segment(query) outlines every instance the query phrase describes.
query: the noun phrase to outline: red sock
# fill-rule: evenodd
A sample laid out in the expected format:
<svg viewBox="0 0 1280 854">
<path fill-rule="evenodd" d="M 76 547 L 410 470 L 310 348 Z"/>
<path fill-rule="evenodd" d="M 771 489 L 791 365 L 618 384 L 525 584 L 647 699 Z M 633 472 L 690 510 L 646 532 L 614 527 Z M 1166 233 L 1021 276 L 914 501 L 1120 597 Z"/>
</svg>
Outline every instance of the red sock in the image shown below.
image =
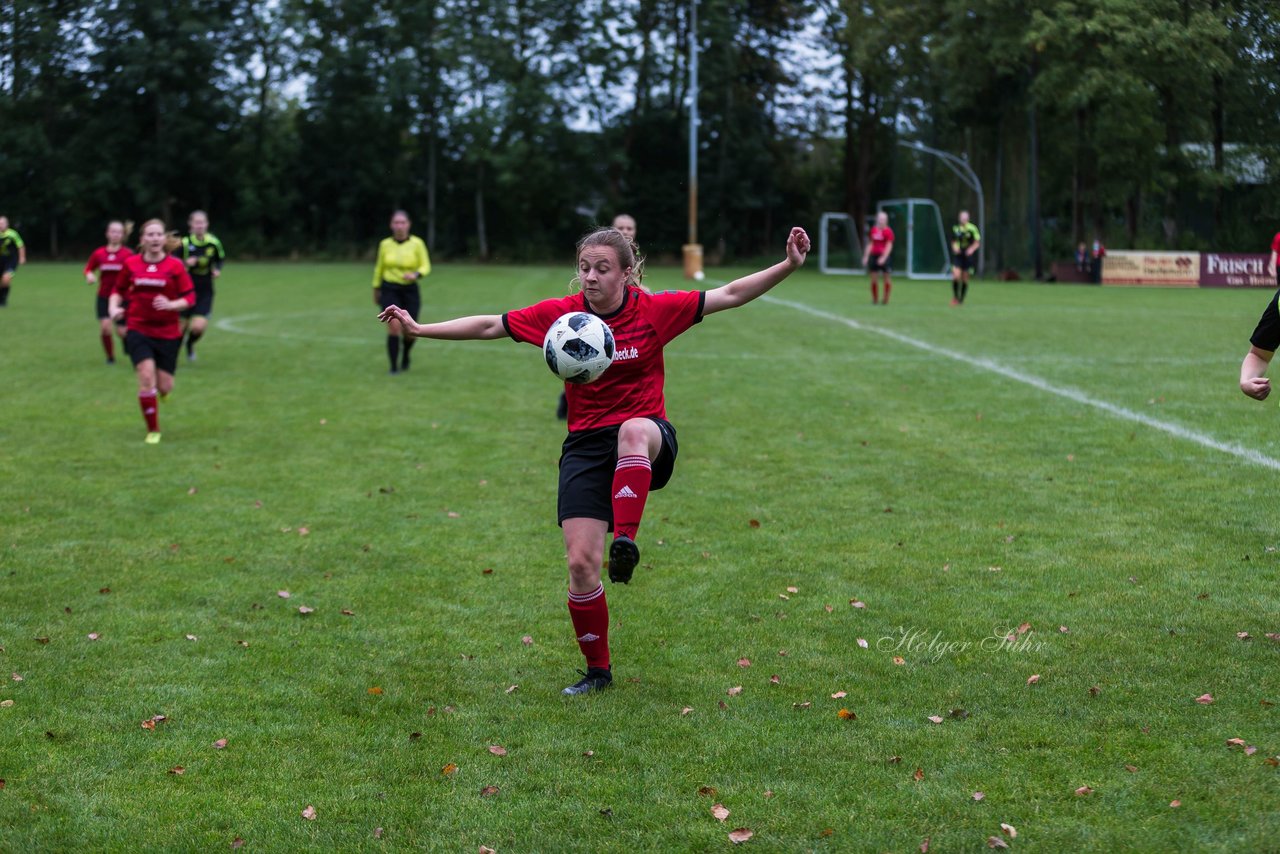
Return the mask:
<svg viewBox="0 0 1280 854">
<path fill-rule="evenodd" d="M 158 432 L 157 391 L 153 389 L 147 392 L 139 392 L 139 404 L 147 424 L 147 428 L 149 432 Z"/>
<path fill-rule="evenodd" d="M 568 595 L 568 606 L 577 639 L 580 649 L 586 660 L 588 668 L 610 668 L 610 656 L 608 642 L 608 608 L 602 583 L 594 592 L 580 594 L 570 591 Z"/>
<path fill-rule="evenodd" d="M 112 334 L 108 332 L 102 332 L 100 336 L 102 344 L 108 359 L 114 360 L 114 343 Z"/>
<path fill-rule="evenodd" d="M 873 302 L 878 302 L 878 284 L 875 280 L 871 280 L 871 290 L 873 298 Z"/>
<path fill-rule="evenodd" d="M 621 456 L 617 463 L 612 487 L 613 491 L 612 507 L 615 536 L 625 536 L 634 539 L 638 530 L 652 479 L 652 471 L 650 459 L 644 455 Z"/>
<path fill-rule="evenodd" d="M 890 281 L 886 279 L 884 283 L 884 298 L 883 302 L 886 304 L 889 302 L 891 287 Z"/>
</svg>

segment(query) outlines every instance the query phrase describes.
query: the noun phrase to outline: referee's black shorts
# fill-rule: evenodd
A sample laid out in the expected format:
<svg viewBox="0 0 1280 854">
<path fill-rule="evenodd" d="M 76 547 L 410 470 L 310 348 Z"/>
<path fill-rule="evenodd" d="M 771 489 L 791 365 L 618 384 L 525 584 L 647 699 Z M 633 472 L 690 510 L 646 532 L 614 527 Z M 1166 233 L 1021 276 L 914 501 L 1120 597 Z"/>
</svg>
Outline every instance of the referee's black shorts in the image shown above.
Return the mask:
<svg viewBox="0 0 1280 854">
<path fill-rule="evenodd" d="M 952 266 L 961 271 L 968 271 L 975 268 L 975 260 L 973 255 L 969 255 L 963 251 L 959 253 L 953 253 L 952 258 Z"/>
<path fill-rule="evenodd" d="M 379 287 L 380 299 L 380 305 L 383 310 L 394 305 L 402 308 L 416 321 L 420 312 L 421 300 L 419 285 L 415 282 L 406 285 L 396 284 L 384 281 Z"/>
<path fill-rule="evenodd" d="M 558 525 L 570 518 L 588 518 L 606 521 L 613 531 L 612 502 L 612 482 L 617 463 L 617 442 L 620 425 L 569 433 L 564 443 L 560 460 L 558 502 Z M 652 464 L 651 491 L 663 488 L 671 479 L 678 450 L 675 428 L 665 419 L 650 417 L 661 430 L 662 444 L 658 455 Z"/>
</svg>

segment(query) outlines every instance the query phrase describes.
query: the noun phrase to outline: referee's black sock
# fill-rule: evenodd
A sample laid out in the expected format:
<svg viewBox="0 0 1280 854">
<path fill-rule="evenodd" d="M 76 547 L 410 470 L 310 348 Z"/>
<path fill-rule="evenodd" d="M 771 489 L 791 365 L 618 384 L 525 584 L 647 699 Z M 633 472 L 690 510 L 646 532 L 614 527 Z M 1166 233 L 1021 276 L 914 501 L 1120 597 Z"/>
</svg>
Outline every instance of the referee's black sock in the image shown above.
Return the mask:
<svg viewBox="0 0 1280 854">
<path fill-rule="evenodd" d="M 9 286 L 0 287 L 0 306 L 6 306 L 8 299 L 10 288 Z"/>
<path fill-rule="evenodd" d="M 189 356 L 193 353 L 194 347 L 196 343 L 203 336 L 203 332 L 198 332 L 194 330 L 189 330 L 186 339 L 186 349 Z"/>
<path fill-rule="evenodd" d="M 960 290 L 959 299 L 962 304 L 967 296 L 968 284 L 968 280 L 961 282 L 960 286 Z"/>
<path fill-rule="evenodd" d="M 953 299 L 959 302 L 960 296 L 960 282 L 958 278 L 953 278 L 952 282 L 953 290 Z"/>
<path fill-rule="evenodd" d="M 387 351 L 390 363 L 390 370 L 395 373 L 398 369 L 398 363 L 400 348 L 400 335 L 388 335 L 386 341 Z"/>
<path fill-rule="evenodd" d="M 407 370 L 410 365 L 410 352 L 416 340 L 414 337 L 405 336 L 403 340 L 403 347 L 400 366 L 402 370 Z"/>
</svg>

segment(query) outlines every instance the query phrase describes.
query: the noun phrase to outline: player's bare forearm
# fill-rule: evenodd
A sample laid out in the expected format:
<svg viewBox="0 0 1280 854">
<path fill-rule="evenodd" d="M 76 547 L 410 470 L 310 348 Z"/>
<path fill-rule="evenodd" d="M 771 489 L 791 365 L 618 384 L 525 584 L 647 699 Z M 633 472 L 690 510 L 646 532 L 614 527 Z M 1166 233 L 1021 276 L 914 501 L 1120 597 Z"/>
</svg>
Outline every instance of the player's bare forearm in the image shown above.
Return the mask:
<svg viewBox="0 0 1280 854">
<path fill-rule="evenodd" d="M 795 270 L 802 266 L 810 249 L 810 241 L 806 232 L 798 227 L 791 230 L 787 243 L 787 258 L 773 266 L 741 278 L 707 292 L 704 300 L 703 315 L 709 314 L 743 305 L 761 296 L 785 279 Z"/>
<path fill-rule="evenodd" d="M 1240 388 L 1245 395 L 1258 400 L 1264 400 L 1270 393 L 1270 381 L 1265 375 L 1274 352 L 1264 350 L 1252 345 L 1241 364 L 1240 377 Z"/>
<path fill-rule="evenodd" d="M 443 340 L 489 340 L 501 338 L 507 334 L 500 315 L 486 315 L 470 316 L 441 322 L 424 324 L 417 323 L 401 308 L 393 306 L 380 313 L 379 318 L 382 322 L 397 320 L 406 334 L 413 337 L 429 338 Z"/>
</svg>

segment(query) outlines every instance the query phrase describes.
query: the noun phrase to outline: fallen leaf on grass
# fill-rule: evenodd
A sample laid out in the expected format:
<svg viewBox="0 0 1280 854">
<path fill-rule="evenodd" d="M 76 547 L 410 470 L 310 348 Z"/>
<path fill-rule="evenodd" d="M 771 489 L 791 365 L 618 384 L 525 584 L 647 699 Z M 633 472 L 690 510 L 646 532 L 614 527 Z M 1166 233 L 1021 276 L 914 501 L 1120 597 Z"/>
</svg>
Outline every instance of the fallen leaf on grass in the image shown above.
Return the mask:
<svg viewBox="0 0 1280 854">
<path fill-rule="evenodd" d="M 373 837 L 376 839 L 381 839 L 384 831 L 383 827 L 376 827 L 373 832 Z"/>
<path fill-rule="evenodd" d="M 770 684 L 780 684 L 780 679 L 779 675 L 775 674 L 770 676 Z"/>
<path fill-rule="evenodd" d="M 778 594 L 778 596 L 781 600 L 788 601 L 790 597 L 786 594 Z"/>
<path fill-rule="evenodd" d="M 314 609 L 307 606 L 303 605 L 298 608 L 298 613 L 304 616 L 313 613 Z"/>
<path fill-rule="evenodd" d="M 484 845 L 480 845 L 478 850 L 478 854 L 497 854 L 496 850 L 490 847 Z"/>
<path fill-rule="evenodd" d="M 963 720 L 970 716 L 970 713 L 966 710 L 962 708 L 957 708 L 949 710 L 948 717 L 954 719 Z"/>
<path fill-rule="evenodd" d="M 691 707 L 686 706 L 682 708 L 680 712 L 681 716 L 686 716 L 695 710 Z"/>
<path fill-rule="evenodd" d="M 238 643 L 237 644 L 243 647 L 248 648 L 249 646 L 249 642 L 245 640 L 240 640 L 236 642 Z"/>
<path fill-rule="evenodd" d="M 886 760 L 887 764 L 900 764 L 902 761 L 902 757 L 895 755 L 890 757 Z"/>
<path fill-rule="evenodd" d="M 1177 808 L 1181 806 L 1181 801 L 1176 799 L 1170 802 L 1169 806 L 1172 808 Z"/>
<path fill-rule="evenodd" d="M 1213 695 L 1206 693 L 1196 698 L 1194 702 L 1205 705 L 1212 704 L 1214 701 Z"/>
<path fill-rule="evenodd" d="M 1089 695 L 1095 697 L 1100 694 L 1100 688 L 1097 686 L 1091 686 L 1088 690 Z"/>
<path fill-rule="evenodd" d="M 894 656 L 892 660 L 894 665 L 901 666 L 905 665 L 905 659 L 899 656 Z"/>
<path fill-rule="evenodd" d="M 11 677 L 12 681 L 16 682 L 20 682 L 24 681 L 24 677 L 22 677 L 18 672 L 12 672 Z"/>
<path fill-rule="evenodd" d="M 244 846 L 245 842 L 243 838 L 236 836 L 231 844 L 231 849 L 236 850 Z"/>
<path fill-rule="evenodd" d="M 754 835 L 753 831 L 747 828 L 737 828 L 728 834 L 729 840 L 735 844 L 741 844 L 751 839 Z"/>
<path fill-rule="evenodd" d="M 1015 827 L 1006 823 L 1001 823 L 1000 826 L 1001 830 L 1011 838 L 1016 838 L 1018 834 Z"/>
<path fill-rule="evenodd" d="M 856 720 L 857 717 L 855 713 L 845 708 L 841 708 L 837 713 L 838 718 L 842 720 Z"/>
<path fill-rule="evenodd" d="M 738 659 L 737 664 L 739 667 L 746 668 L 751 666 L 751 661 L 746 657 Z"/>
<path fill-rule="evenodd" d="M 1257 752 L 1257 746 L 1250 745 L 1245 747 L 1243 752 L 1246 756 L 1250 756 Z"/>
<path fill-rule="evenodd" d="M 590 757 L 594 756 L 594 750 L 587 750 L 582 753 L 582 757 Z"/>
<path fill-rule="evenodd" d="M 833 836 L 835 832 L 833 828 L 828 827 L 822 830 L 819 835 L 820 838 L 827 838 Z"/>
<path fill-rule="evenodd" d="M 824 610 L 828 613 L 832 613 L 835 607 L 829 604 L 824 604 Z"/>
<path fill-rule="evenodd" d="M 927 719 L 935 724 L 941 724 L 944 719 L 940 716 L 935 715 L 933 716 L 928 716 Z"/>
<path fill-rule="evenodd" d="M 445 776 L 449 776 L 457 772 L 458 766 L 454 763 L 448 763 L 442 767 L 441 774 Z"/>
<path fill-rule="evenodd" d="M 416 741 L 422 737 L 422 733 L 418 731 L 414 731 L 409 734 L 409 741 Z"/>
<path fill-rule="evenodd" d="M 1027 678 L 1026 683 L 1028 685 L 1033 685 L 1038 683 L 1041 678 L 1039 674 L 1033 674 Z"/>
<path fill-rule="evenodd" d="M 1000 837 L 996 836 L 990 836 L 987 840 L 988 847 L 994 849 L 1008 849 L 1009 847 L 1008 843 Z"/>
<path fill-rule="evenodd" d="M 811 702 L 803 702 L 793 703 L 793 709 L 802 710 L 807 709 L 811 707 Z"/>
<path fill-rule="evenodd" d="M 291 593 L 287 590 L 277 590 L 277 596 L 283 599 L 287 599 L 291 597 Z"/>
<path fill-rule="evenodd" d="M 14 700 L 10 699 L 6 699 L 0 702 L 0 708 L 6 708 L 14 706 Z"/>
<path fill-rule="evenodd" d="M 715 787 L 707 786 L 703 786 L 698 789 L 697 794 L 700 796 L 704 796 L 715 797 L 717 790 Z"/>
<path fill-rule="evenodd" d="M 976 802 L 982 801 L 985 797 L 985 793 L 981 791 L 976 791 L 972 793 L 971 798 Z"/>
<path fill-rule="evenodd" d="M 1252 636 L 1248 632 L 1242 631 L 1236 633 L 1237 638 L 1243 640 L 1252 640 Z"/>
<path fill-rule="evenodd" d="M 213 742 L 212 747 L 220 750 L 226 748 L 228 740 L 224 738 L 216 740 L 217 741 Z"/>
<path fill-rule="evenodd" d="M 928 854 L 929 849 L 931 840 L 931 837 L 926 837 L 922 842 L 919 847 L 919 851 L 923 854 Z"/>
<path fill-rule="evenodd" d="M 156 725 L 153 720 L 148 719 L 141 722 L 141 728 L 148 730 L 155 730 Z"/>
<path fill-rule="evenodd" d="M 1275 757 L 1267 757 L 1263 760 L 1265 764 L 1271 767 L 1280 767 L 1280 756 Z"/>
<path fill-rule="evenodd" d="M 922 768 L 917 767 L 913 774 L 913 778 L 917 783 L 923 780 L 925 775 Z"/>
<path fill-rule="evenodd" d="M 1124 767 L 1125 770 L 1130 773 L 1136 773 L 1139 769 L 1135 766 L 1127 763 Z"/>
<path fill-rule="evenodd" d="M 168 773 L 172 775 L 183 775 L 185 772 L 185 767 L 178 765 L 169 769 Z"/>
<path fill-rule="evenodd" d="M 850 606 L 856 609 L 866 609 L 866 604 L 858 599 L 854 598 L 849 600 Z"/>
<path fill-rule="evenodd" d="M 531 646 L 533 643 L 533 637 L 526 635 L 521 638 L 521 643 L 526 646 Z"/>
<path fill-rule="evenodd" d="M 196 495 L 198 491 L 197 487 L 192 486 L 188 489 L 187 494 L 190 495 Z"/>
<path fill-rule="evenodd" d="M 488 749 L 491 754 L 500 757 L 507 755 L 507 750 L 503 747 L 499 745 L 490 745 Z"/>
<path fill-rule="evenodd" d="M 38 643 L 42 645 L 46 645 L 50 643 L 50 637 L 37 637 L 33 639 Z"/>
<path fill-rule="evenodd" d="M 99 590 L 99 594 L 111 594 L 111 587 L 104 587 Z"/>
<path fill-rule="evenodd" d="M 513 684 L 504 690 L 506 694 L 510 694 L 514 692 L 519 688 L 518 684 Z"/>
<path fill-rule="evenodd" d="M 383 689 L 379 686 L 373 686 L 368 689 L 367 693 L 371 695 L 381 695 L 384 693 Z"/>
<path fill-rule="evenodd" d="M 316 819 L 317 815 L 315 808 L 311 805 L 307 805 L 305 809 L 301 812 L 301 816 L 306 820 L 313 821 Z"/>
<path fill-rule="evenodd" d="M 764 790 L 763 797 L 767 799 L 774 797 L 774 792 L 771 790 Z"/>
<path fill-rule="evenodd" d="M 1070 629 L 1064 625 L 1059 625 L 1059 633 L 1070 633 Z"/>
<path fill-rule="evenodd" d="M 488 797 L 496 794 L 500 791 L 499 786 L 489 785 L 482 788 L 480 792 L 480 797 Z"/>
<path fill-rule="evenodd" d="M 847 696 L 847 692 L 843 691 L 838 691 L 830 695 L 832 699 L 842 699 Z"/>
<path fill-rule="evenodd" d="M 97 641 L 100 637 L 99 633 L 94 632 L 87 635 L 88 640 L 93 641 Z"/>
<path fill-rule="evenodd" d="M 197 636 L 190 634 L 186 634 L 186 639 L 193 642 L 198 640 Z"/>
<path fill-rule="evenodd" d="M 717 803 L 711 807 L 710 812 L 716 819 L 722 822 L 726 820 L 730 814 L 730 811 L 720 803 Z"/>
<path fill-rule="evenodd" d="M 298 534 L 301 536 L 307 536 L 310 532 L 309 528 L 305 527 L 298 527 Z"/>
<path fill-rule="evenodd" d="M 741 694 L 743 690 L 743 686 L 735 686 L 728 689 L 727 694 L 729 696 L 737 696 Z"/>
<path fill-rule="evenodd" d="M 1026 633 L 1032 629 L 1032 625 L 1028 622 L 1024 622 L 1019 625 L 1016 631 L 1016 635 L 1020 636 Z"/>
<path fill-rule="evenodd" d="M 1090 794 L 1094 791 L 1091 787 L 1086 785 L 1080 787 L 1075 790 L 1075 794 L 1078 796 L 1086 796 Z"/>
<path fill-rule="evenodd" d="M 867 640 L 863 638 L 857 638 L 856 642 L 859 647 L 865 649 L 870 648 Z"/>
<path fill-rule="evenodd" d="M 1225 741 L 1228 746 L 1243 746 L 1247 743 L 1243 739 L 1239 738 L 1230 738 Z"/>
<path fill-rule="evenodd" d="M 760 528 L 761 523 L 755 519 L 750 519 L 748 523 L 750 528 L 755 529 Z"/>
<path fill-rule="evenodd" d="M 355 614 L 353 610 L 347 609 L 342 609 L 340 612 L 341 615 L 348 616 L 354 616 Z"/>
</svg>

